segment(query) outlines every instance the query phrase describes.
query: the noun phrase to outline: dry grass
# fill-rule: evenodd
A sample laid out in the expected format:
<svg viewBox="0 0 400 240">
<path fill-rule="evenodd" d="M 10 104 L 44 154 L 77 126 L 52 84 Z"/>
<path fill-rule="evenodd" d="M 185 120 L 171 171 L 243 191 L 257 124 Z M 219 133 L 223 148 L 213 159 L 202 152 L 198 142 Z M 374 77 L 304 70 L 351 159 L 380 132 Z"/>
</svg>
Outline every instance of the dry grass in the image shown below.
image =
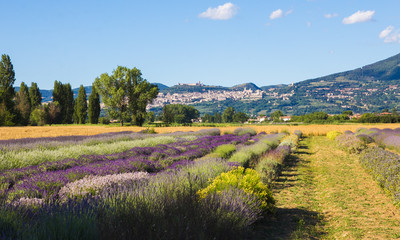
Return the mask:
<svg viewBox="0 0 400 240">
<path fill-rule="evenodd" d="M 332 146 L 333 141 L 322 138 L 314 138 L 310 145 L 313 155 L 309 155 L 310 164 L 316 177 L 316 198 L 320 206 L 323 210 L 323 214 L 327 223 L 326 228 L 328 234 L 327 238 L 340 239 L 394 239 L 400 237 L 400 211 L 392 203 L 391 199 L 383 193 L 383 192 L 373 180 L 359 164 L 357 155 L 350 155 Z"/>
<path fill-rule="evenodd" d="M 393 205 L 391 199 L 380 189 L 372 178 L 359 164 L 357 155 L 351 155 L 337 148 L 334 142 L 324 137 L 310 137 L 302 141 L 299 151 L 293 155 L 287 166 L 283 171 L 273 190 L 277 205 L 277 212 L 275 218 L 267 222 L 260 230 L 264 239 L 400 239 L 400 210 Z"/>
<path fill-rule="evenodd" d="M 71 125 L 69 126 L 60 126 L 26 127 L 0 127 L 0 140 L 9 139 L 13 139 L 31 137 L 48 137 L 78 135 L 93 135 L 108 132 L 133 131 L 137 132 L 147 128 L 141 127 L 128 127 L 130 126 L 122 127 L 111 126 L 81 125 Z M 253 126 L 244 125 L 244 127 L 249 127 L 253 128 L 258 132 L 266 131 L 267 133 L 287 131 L 292 133 L 296 130 L 301 130 L 305 136 L 315 136 L 326 135 L 327 132 L 334 130 L 342 132 L 348 130 L 355 131 L 356 129 L 361 127 L 370 128 L 374 127 L 383 129 L 384 128 L 400 128 L 400 124 L 371 124 L 367 125 L 361 124 L 350 124 L 346 125 L 301 125 L 297 126 L 281 125 L 267 125 Z M 156 132 L 161 133 L 181 131 L 196 131 L 209 128 L 210 127 L 155 127 Z M 231 132 L 238 127 L 236 126 L 230 126 L 226 127 L 218 127 L 223 132 Z"/>
<path fill-rule="evenodd" d="M 309 167 L 309 171 L 313 176 L 313 197 L 317 207 L 315 210 L 321 211 L 325 224 L 324 229 L 326 234 L 323 238 L 332 239 L 394 239 L 400 237 L 400 211 L 392 203 L 391 199 L 383 193 L 372 178 L 359 164 L 357 155 L 351 155 L 334 147 L 334 142 L 324 137 L 314 137 L 308 140 L 308 144 L 309 148 L 302 157 Z"/>
</svg>

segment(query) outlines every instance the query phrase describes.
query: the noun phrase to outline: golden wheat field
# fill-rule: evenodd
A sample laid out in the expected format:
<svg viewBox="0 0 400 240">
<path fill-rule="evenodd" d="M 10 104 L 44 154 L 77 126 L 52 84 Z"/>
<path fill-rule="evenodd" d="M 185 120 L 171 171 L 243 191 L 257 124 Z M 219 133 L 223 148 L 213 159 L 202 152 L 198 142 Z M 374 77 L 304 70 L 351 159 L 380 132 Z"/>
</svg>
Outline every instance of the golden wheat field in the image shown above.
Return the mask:
<svg viewBox="0 0 400 240">
<path fill-rule="evenodd" d="M 145 127 L 136 127 L 126 126 L 122 127 L 110 126 L 98 126 L 90 125 L 86 126 L 82 125 L 72 125 L 70 126 L 46 126 L 24 127 L 0 127 L 0 140 L 24 138 L 45 137 L 67 136 L 76 135 L 92 135 L 109 132 L 132 131 L 137 132 L 146 129 Z M 350 124 L 348 125 L 300 125 L 296 126 L 290 125 L 265 125 L 253 126 L 243 125 L 243 127 L 250 127 L 254 129 L 258 132 L 268 132 L 266 133 L 287 131 L 291 133 L 296 130 L 301 130 L 304 135 L 324 135 L 328 132 L 334 130 L 342 132 L 349 130 L 354 131 L 358 128 L 362 127 L 369 128 L 400 128 L 400 124 Z M 157 133 L 163 133 L 181 131 L 197 131 L 202 129 L 206 129 L 211 127 L 185 127 L 158 127 L 154 128 Z M 223 132 L 231 132 L 239 126 L 229 126 L 227 127 L 217 127 Z"/>
</svg>

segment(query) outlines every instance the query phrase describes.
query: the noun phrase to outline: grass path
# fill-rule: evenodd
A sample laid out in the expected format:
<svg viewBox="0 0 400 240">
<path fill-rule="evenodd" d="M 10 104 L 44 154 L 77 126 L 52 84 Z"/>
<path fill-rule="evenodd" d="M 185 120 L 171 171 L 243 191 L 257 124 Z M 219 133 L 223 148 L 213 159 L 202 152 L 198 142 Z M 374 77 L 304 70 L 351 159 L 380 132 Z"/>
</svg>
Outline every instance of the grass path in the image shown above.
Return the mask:
<svg viewBox="0 0 400 240">
<path fill-rule="evenodd" d="M 358 156 L 348 154 L 336 148 L 334 142 L 324 137 L 310 137 L 302 141 L 298 152 L 289 159 L 288 164 L 279 180 L 275 183 L 274 194 L 277 201 L 277 211 L 274 217 L 261 223 L 256 229 L 256 238 L 281 239 L 400 239 L 400 210 L 394 207 L 390 198 L 386 196 L 373 180 L 357 162 Z"/>
</svg>

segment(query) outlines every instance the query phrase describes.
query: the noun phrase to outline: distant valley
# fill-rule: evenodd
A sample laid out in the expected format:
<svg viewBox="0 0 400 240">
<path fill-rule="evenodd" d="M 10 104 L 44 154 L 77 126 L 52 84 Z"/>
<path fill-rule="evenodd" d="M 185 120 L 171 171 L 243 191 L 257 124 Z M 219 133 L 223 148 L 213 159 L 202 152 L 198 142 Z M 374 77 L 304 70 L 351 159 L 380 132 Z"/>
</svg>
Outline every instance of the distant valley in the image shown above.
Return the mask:
<svg viewBox="0 0 400 240">
<path fill-rule="evenodd" d="M 186 84 L 180 84 L 169 87 L 160 83 L 155 83 L 160 89 L 160 95 L 148 109 L 155 111 L 161 111 L 163 105 L 176 103 L 193 105 L 203 114 L 223 111 L 226 107 L 231 106 L 238 111 L 242 111 L 252 115 L 268 114 L 279 109 L 288 115 L 297 115 L 320 111 L 335 114 L 340 113 L 346 110 L 351 110 L 356 113 L 375 112 L 385 109 L 399 108 L 400 90 L 400 54 L 381 61 L 349 71 L 334 74 L 318 78 L 306 80 L 289 85 L 279 85 L 259 87 L 250 82 L 230 87 L 204 85 L 200 83 Z M 51 101 L 52 90 L 42 90 L 43 102 Z M 88 95 L 91 91 L 91 87 L 85 87 Z M 72 90 L 77 96 L 78 88 Z"/>
</svg>

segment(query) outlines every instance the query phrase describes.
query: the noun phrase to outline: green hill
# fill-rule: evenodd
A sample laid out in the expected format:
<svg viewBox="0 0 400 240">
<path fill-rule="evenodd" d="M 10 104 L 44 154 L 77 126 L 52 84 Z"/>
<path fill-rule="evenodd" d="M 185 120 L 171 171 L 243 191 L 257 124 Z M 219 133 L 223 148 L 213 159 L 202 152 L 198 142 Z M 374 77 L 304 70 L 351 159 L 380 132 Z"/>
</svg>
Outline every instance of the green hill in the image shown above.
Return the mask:
<svg viewBox="0 0 400 240">
<path fill-rule="evenodd" d="M 230 88 L 231 90 L 236 91 L 243 91 L 244 89 L 248 89 L 248 90 L 250 89 L 254 91 L 257 90 L 261 90 L 261 88 L 260 88 L 253 83 L 249 82 L 251 83 L 246 83 L 238 85 L 236 85 Z"/>
<path fill-rule="evenodd" d="M 351 110 L 356 113 L 375 112 L 379 112 L 386 109 L 400 108 L 400 53 L 387 59 L 356 69 L 298 82 L 290 85 L 277 85 L 260 87 L 262 90 L 266 91 L 266 95 L 263 99 L 249 102 L 245 101 L 236 101 L 228 100 L 215 103 L 203 103 L 194 105 L 204 113 L 226 108 L 228 106 L 234 106 L 237 110 L 252 114 L 269 114 L 274 111 L 281 110 L 286 114 L 293 115 L 299 115 L 319 111 L 323 111 L 332 114 L 336 114 L 341 113 L 346 110 Z"/>
</svg>

